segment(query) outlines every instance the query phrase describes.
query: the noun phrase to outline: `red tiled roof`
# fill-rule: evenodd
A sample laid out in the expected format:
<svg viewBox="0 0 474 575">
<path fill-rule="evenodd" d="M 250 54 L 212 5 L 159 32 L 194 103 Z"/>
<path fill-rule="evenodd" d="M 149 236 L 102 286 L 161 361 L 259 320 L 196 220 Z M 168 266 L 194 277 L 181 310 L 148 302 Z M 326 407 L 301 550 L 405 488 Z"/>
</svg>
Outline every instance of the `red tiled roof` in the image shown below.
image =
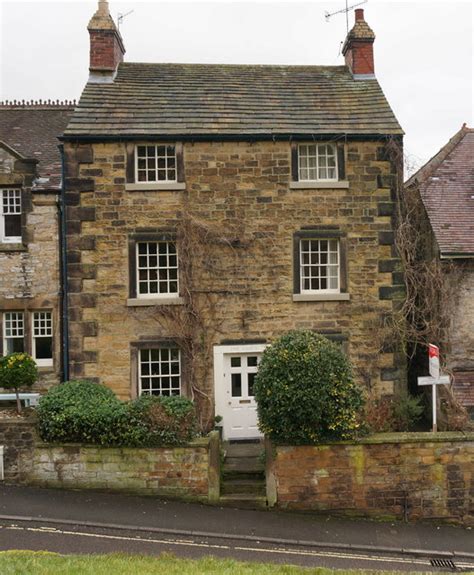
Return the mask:
<svg viewBox="0 0 474 575">
<path fill-rule="evenodd" d="M 61 167 L 60 154 L 58 148 L 59 142 L 57 138 L 62 134 L 74 110 L 73 106 L 69 105 L 63 106 L 55 104 L 51 105 L 12 105 L 0 104 L 0 140 L 26 158 L 33 158 L 39 160 L 38 171 L 40 178 L 34 187 L 38 189 L 58 188 L 61 180 Z"/>
<path fill-rule="evenodd" d="M 464 127 L 424 166 L 407 181 L 407 187 L 418 183 L 421 196 L 442 255 L 474 255 L 474 130 Z"/>
</svg>

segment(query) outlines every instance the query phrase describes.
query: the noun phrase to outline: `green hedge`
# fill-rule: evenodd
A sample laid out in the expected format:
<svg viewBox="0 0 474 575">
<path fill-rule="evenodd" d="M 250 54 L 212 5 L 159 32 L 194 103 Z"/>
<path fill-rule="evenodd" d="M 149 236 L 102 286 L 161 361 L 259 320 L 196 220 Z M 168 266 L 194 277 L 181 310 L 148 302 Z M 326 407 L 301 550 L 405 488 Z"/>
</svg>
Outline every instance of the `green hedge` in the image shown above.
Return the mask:
<svg viewBox="0 0 474 575">
<path fill-rule="evenodd" d="M 196 434 L 196 423 L 193 402 L 183 397 L 144 396 L 129 402 L 121 402 L 108 387 L 88 381 L 71 381 L 52 388 L 41 398 L 38 409 L 38 423 L 40 436 L 43 441 L 55 443 L 82 443 L 109 446 L 155 447 L 163 445 L 178 445 L 190 441 Z"/>
<path fill-rule="evenodd" d="M 358 417 L 363 404 L 362 390 L 354 383 L 350 363 L 338 345 L 321 336 L 309 331 L 292 331 L 278 339 L 264 351 L 256 378 L 255 389 L 255 396 L 257 403 L 260 429 L 277 443 L 294 444 L 310 444 L 333 439 L 347 439 L 353 436 L 359 429 Z"/>
</svg>

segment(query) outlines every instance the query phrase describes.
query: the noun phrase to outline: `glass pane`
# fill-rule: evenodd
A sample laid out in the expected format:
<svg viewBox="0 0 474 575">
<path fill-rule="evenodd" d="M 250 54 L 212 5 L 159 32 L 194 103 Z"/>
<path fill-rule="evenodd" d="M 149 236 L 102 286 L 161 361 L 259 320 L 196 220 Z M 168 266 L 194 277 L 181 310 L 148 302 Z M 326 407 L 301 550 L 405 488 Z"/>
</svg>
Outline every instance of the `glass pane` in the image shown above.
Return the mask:
<svg viewBox="0 0 474 575">
<path fill-rule="evenodd" d="M 257 356 L 249 356 L 247 359 L 247 364 L 249 367 L 253 367 L 257 366 L 258 358 Z"/>
<path fill-rule="evenodd" d="M 239 357 L 231 357 L 231 367 L 240 367 L 241 365 L 241 358 Z"/>
<path fill-rule="evenodd" d="M 21 215 L 5 215 L 5 237 L 21 237 Z"/>
<path fill-rule="evenodd" d="M 248 376 L 248 395 L 250 396 L 254 396 L 254 385 L 256 374 L 254 373 L 249 373 Z"/>
<path fill-rule="evenodd" d="M 232 376 L 231 377 L 232 397 L 241 397 L 242 395 L 242 377 L 240 373 L 234 373 L 230 375 Z"/>
<path fill-rule="evenodd" d="M 39 337 L 35 338 L 36 344 L 36 359 L 52 359 L 52 337 Z"/>
<path fill-rule="evenodd" d="M 15 353 L 19 353 L 24 352 L 24 339 L 22 338 L 12 338 L 6 340 L 6 354 Z"/>
<path fill-rule="evenodd" d="M 137 155 L 140 156 L 145 156 L 146 154 L 146 147 L 144 146 L 138 146 L 137 149 Z"/>
</svg>

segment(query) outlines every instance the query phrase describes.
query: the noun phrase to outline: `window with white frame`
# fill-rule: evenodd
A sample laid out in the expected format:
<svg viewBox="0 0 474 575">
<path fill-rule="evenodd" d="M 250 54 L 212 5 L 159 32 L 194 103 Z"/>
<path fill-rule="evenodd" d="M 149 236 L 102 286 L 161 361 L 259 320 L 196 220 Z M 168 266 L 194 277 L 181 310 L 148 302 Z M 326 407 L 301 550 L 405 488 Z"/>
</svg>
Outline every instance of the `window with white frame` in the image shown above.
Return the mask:
<svg viewBox="0 0 474 575">
<path fill-rule="evenodd" d="M 179 291 L 178 266 L 178 257 L 176 244 L 172 241 L 137 241 L 136 246 L 137 284 L 137 298 L 145 298 L 178 295 Z"/>
<path fill-rule="evenodd" d="M 181 395 L 181 353 L 178 347 L 159 347 L 154 349 L 141 349 L 139 352 L 139 375 L 138 379 L 139 389 L 139 394 L 162 395 L 166 396 Z"/>
<path fill-rule="evenodd" d="M 301 181 L 338 181 L 337 166 L 337 150 L 335 144 L 301 144 L 298 148 L 298 179 Z"/>
<path fill-rule="evenodd" d="M 34 311 L 32 314 L 32 355 L 38 366 L 49 366 L 53 365 L 53 336 L 52 313 L 51 311 Z"/>
<path fill-rule="evenodd" d="M 177 182 L 177 170 L 176 147 L 173 145 L 140 145 L 136 147 L 135 162 L 135 181 L 139 183 L 173 182 Z"/>
<path fill-rule="evenodd" d="M 24 312 L 4 312 L 3 317 L 3 352 L 5 356 L 11 353 L 20 353 L 24 351 L 24 337 L 25 333 L 24 316 Z"/>
<path fill-rule="evenodd" d="M 300 239 L 300 287 L 301 293 L 316 293 L 327 292 L 340 293 L 340 249 L 339 240 L 335 239 L 306 239 Z"/>
<path fill-rule="evenodd" d="M 0 241 L 6 243 L 19 243 L 22 241 L 21 224 L 21 189 L 0 189 Z"/>
</svg>

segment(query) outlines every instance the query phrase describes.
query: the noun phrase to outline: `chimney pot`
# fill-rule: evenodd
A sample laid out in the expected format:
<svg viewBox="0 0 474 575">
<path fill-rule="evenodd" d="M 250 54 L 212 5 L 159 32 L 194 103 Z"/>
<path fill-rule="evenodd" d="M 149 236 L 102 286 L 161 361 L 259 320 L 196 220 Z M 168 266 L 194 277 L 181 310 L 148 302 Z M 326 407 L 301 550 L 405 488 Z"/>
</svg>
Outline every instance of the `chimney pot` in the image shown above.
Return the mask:
<svg viewBox="0 0 474 575">
<path fill-rule="evenodd" d="M 364 9 L 356 9 L 355 12 L 355 18 L 356 22 L 359 21 L 364 21 Z"/>
</svg>

